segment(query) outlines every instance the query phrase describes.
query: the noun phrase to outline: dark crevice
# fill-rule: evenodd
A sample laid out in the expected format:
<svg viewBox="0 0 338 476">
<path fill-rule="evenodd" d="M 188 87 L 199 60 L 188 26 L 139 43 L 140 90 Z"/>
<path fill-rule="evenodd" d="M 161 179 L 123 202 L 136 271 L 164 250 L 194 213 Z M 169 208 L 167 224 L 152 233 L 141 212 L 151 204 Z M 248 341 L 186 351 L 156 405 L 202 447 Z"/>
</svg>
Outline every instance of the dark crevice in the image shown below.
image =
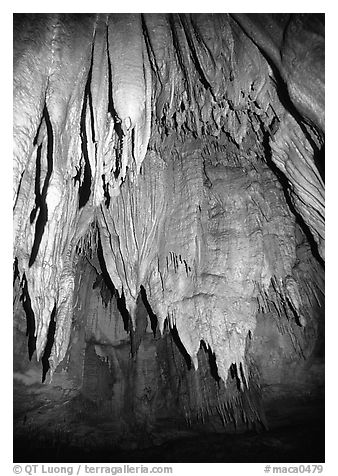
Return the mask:
<svg viewBox="0 0 338 476">
<path fill-rule="evenodd" d="M 35 183 L 36 199 L 36 205 L 39 209 L 39 214 L 36 221 L 34 241 L 29 261 L 29 268 L 33 265 L 37 256 L 44 231 L 48 218 L 48 209 L 46 199 L 50 179 L 53 169 L 53 140 L 54 142 L 52 126 L 47 108 L 45 103 L 43 111 L 43 119 L 46 123 L 47 135 L 47 170 L 41 193 L 40 195 L 41 151 L 41 145 L 38 149 L 37 158 L 37 166 L 36 175 L 38 176 Z M 35 218 L 35 211 L 30 219 Z M 39 148 L 40 150 L 40 157 L 39 154 Z"/>
<path fill-rule="evenodd" d="M 98 231 L 97 257 L 98 256 L 99 263 L 106 286 L 110 289 L 111 293 L 115 295 L 116 290 L 108 272 L 104 258 L 102 246 L 100 237 L 100 233 Z"/>
<path fill-rule="evenodd" d="M 154 337 L 156 336 L 156 332 L 158 321 L 157 322 L 157 317 L 153 312 L 151 307 L 148 301 L 146 291 L 145 289 L 141 284 L 140 289 L 140 294 L 144 305 L 148 313 L 149 318 L 151 323 L 151 327 Z"/>
<path fill-rule="evenodd" d="M 229 369 L 231 378 L 234 379 L 235 379 L 236 383 L 237 390 L 240 391 L 241 389 L 241 381 L 239 377 L 238 372 L 237 365 L 233 363 L 231 365 Z"/>
<path fill-rule="evenodd" d="M 77 182 L 80 184 L 81 184 L 81 166 L 77 167 L 78 166 L 75 166 L 76 170 L 76 175 L 72 177 L 72 180 L 74 180 L 74 187 Z"/>
<path fill-rule="evenodd" d="M 35 181 L 35 205 L 30 215 L 30 223 L 32 224 L 35 220 L 38 209 L 40 209 L 41 205 L 41 194 L 40 190 L 41 170 L 41 159 L 42 145 L 41 143 L 37 150 L 36 166 Z"/>
<path fill-rule="evenodd" d="M 290 310 L 294 318 L 295 322 L 298 327 L 302 327 L 302 325 L 300 321 L 300 315 L 294 307 L 291 301 L 287 298 L 287 305 L 286 307 L 286 303 L 282 302 L 282 303 L 284 310 L 286 316 L 288 316 L 287 310 L 288 308 L 290 313 Z"/>
<path fill-rule="evenodd" d="M 108 111 L 112 116 L 113 118 L 116 113 L 116 112 L 114 108 L 112 90 L 112 70 L 110 57 L 109 50 L 109 34 L 108 25 L 107 28 L 107 32 L 106 36 L 107 40 L 107 53 L 108 73 Z"/>
<path fill-rule="evenodd" d="M 96 280 L 95 281 L 93 285 L 93 289 L 99 288 L 100 294 L 102 301 L 103 305 L 107 308 L 107 307 L 111 300 L 113 296 L 112 290 L 107 286 L 104 278 L 102 274 L 97 274 Z M 89 261 L 87 257 L 88 263 Z"/>
<path fill-rule="evenodd" d="M 33 145 L 35 146 L 39 144 L 37 143 L 41 141 L 40 136 L 41 128 L 43 127 L 44 119 L 44 115 L 42 115 L 36 134 L 33 140 Z M 40 143 L 39 145 L 41 145 Z"/>
<path fill-rule="evenodd" d="M 243 367 L 242 362 L 240 362 L 239 371 L 240 377 L 242 382 L 248 387 L 248 386 L 245 376 Z"/>
<path fill-rule="evenodd" d="M 56 313 L 56 304 L 51 314 L 50 320 L 47 337 L 47 340 L 42 358 L 41 360 L 43 369 L 42 376 L 42 383 L 44 382 L 48 371 L 50 368 L 49 358 L 51 354 L 52 348 L 54 343 L 54 339 L 56 327 L 55 315 Z"/>
<path fill-rule="evenodd" d="M 87 105 L 89 104 L 89 107 L 91 119 L 91 126 L 92 142 L 95 138 L 91 91 L 91 85 L 93 62 L 93 51 L 92 54 L 91 63 L 85 88 L 83 103 L 81 114 L 80 125 L 81 150 L 84 161 L 83 181 L 79 188 L 79 209 L 85 206 L 89 199 L 91 192 L 91 187 L 92 177 L 87 145 L 88 141 L 86 126 Z"/>
<path fill-rule="evenodd" d="M 211 375 L 217 383 L 219 383 L 221 379 L 218 373 L 218 369 L 216 359 L 216 357 L 214 351 L 213 353 L 210 347 L 207 347 L 206 343 L 202 339 L 201 341 L 201 347 L 206 354 L 208 355 L 208 359 L 210 371 Z"/>
<path fill-rule="evenodd" d="M 126 302 L 124 292 L 122 289 L 121 297 L 119 294 L 117 290 L 115 290 L 116 301 L 117 303 L 117 307 L 122 317 L 124 325 L 124 328 L 126 332 L 130 332 L 131 328 L 132 328 L 131 321 L 131 317 L 128 311 L 126 306 Z"/>
<path fill-rule="evenodd" d="M 173 340 L 184 359 L 186 363 L 188 370 L 192 369 L 192 364 L 190 356 L 186 350 L 179 336 L 179 334 L 175 325 L 172 327 L 170 327 L 170 332 Z"/>
<path fill-rule="evenodd" d="M 133 159 L 135 162 L 136 165 L 136 158 L 134 154 L 135 150 L 136 150 L 135 145 L 135 129 L 136 128 L 132 129 L 131 134 L 131 152 Z"/>
<path fill-rule="evenodd" d="M 14 205 L 13 210 L 15 210 L 20 193 L 22 183 L 23 179 L 23 178 L 25 171 L 23 171 L 20 176 L 20 178 L 17 189 L 15 201 Z"/>
<path fill-rule="evenodd" d="M 114 295 L 116 299 L 117 307 L 120 313 L 123 320 L 125 332 L 129 332 L 131 325 L 131 318 L 129 313 L 126 307 L 126 303 L 124 294 L 122 289 L 121 297 L 120 296 L 111 279 L 105 263 L 101 241 L 99 236 L 97 250 L 97 254 L 102 274 L 105 284 L 110 291 L 112 295 Z"/>
<path fill-rule="evenodd" d="M 26 335 L 28 338 L 28 350 L 29 359 L 30 361 L 36 349 L 35 324 L 35 320 L 34 313 L 31 306 L 31 301 L 28 290 L 27 280 L 25 275 L 23 275 L 22 284 L 22 293 L 20 299 L 21 300 L 26 317 Z"/>
<path fill-rule="evenodd" d="M 316 166 L 321 178 L 325 184 L 325 144 L 323 144 L 320 149 L 315 150 L 314 153 L 313 158 Z"/>
<path fill-rule="evenodd" d="M 29 262 L 29 267 L 31 267 L 34 263 L 37 255 L 44 231 L 46 224 L 48 220 L 48 210 L 46 202 L 44 202 L 40 207 L 40 211 L 36 222 L 35 231 L 35 236 Z"/>
<path fill-rule="evenodd" d="M 108 26 L 107 29 L 107 51 L 108 73 L 108 112 L 114 120 L 114 130 L 118 137 L 118 146 L 115 150 L 115 167 L 114 176 L 116 180 L 120 174 L 121 166 L 121 159 L 123 143 L 124 135 L 122 128 L 121 121 L 117 114 L 116 110 L 115 110 L 112 92 L 113 88 L 112 81 L 112 69 L 110 57 L 109 52 L 109 43 Z"/>
<path fill-rule="evenodd" d="M 105 201 L 104 201 L 106 208 L 109 208 L 110 203 L 111 199 L 109 192 L 109 183 L 106 183 L 105 179 L 105 175 L 103 173 L 101 177 L 102 179 L 102 186 L 103 188 Z"/>
<path fill-rule="evenodd" d="M 15 283 L 16 279 L 18 279 L 20 278 L 20 274 L 18 266 L 18 259 L 19 258 L 15 257 L 13 265 L 13 286 Z"/>
<path fill-rule="evenodd" d="M 92 49 L 92 54 L 90 70 L 89 71 L 88 78 L 86 86 L 88 85 L 88 102 L 90 114 L 91 132 L 91 139 L 94 144 L 96 142 L 95 131 L 94 112 L 92 94 L 91 88 L 92 80 L 92 73 L 94 57 L 94 45 Z M 95 39 L 94 37 L 93 42 L 94 44 Z"/>
</svg>

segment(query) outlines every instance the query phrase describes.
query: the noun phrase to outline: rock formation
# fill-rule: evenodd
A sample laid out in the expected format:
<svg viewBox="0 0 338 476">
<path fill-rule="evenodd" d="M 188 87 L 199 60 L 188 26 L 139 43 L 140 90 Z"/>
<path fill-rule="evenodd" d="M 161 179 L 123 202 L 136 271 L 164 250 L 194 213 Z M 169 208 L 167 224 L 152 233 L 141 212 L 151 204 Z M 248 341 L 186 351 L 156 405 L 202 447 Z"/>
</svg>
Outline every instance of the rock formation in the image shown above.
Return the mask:
<svg viewBox="0 0 338 476">
<path fill-rule="evenodd" d="M 131 435 L 148 435 L 152 443 L 170 438 L 169 420 L 176 429 L 184 422 L 219 431 L 269 427 L 274 420 L 273 403 L 285 397 L 323 396 L 324 260 L 324 18 L 319 14 L 14 14 L 14 303 L 16 436 L 24 442 L 33 433 L 48 435 L 48 422 L 57 422 L 69 444 L 92 448 L 80 427 L 81 419 L 96 419 L 97 439 L 107 446 L 123 442 L 127 449 L 133 444 Z M 33 404 L 47 406 L 37 417 Z"/>
</svg>

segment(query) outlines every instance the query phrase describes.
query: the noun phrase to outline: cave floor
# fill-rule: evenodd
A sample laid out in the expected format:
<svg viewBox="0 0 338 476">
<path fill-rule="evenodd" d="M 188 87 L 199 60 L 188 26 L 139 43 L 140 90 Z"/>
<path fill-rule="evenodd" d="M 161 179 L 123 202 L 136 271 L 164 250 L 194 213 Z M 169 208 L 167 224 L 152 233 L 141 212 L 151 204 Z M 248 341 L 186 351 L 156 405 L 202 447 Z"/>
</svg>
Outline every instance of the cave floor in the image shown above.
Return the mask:
<svg viewBox="0 0 338 476">
<path fill-rule="evenodd" d="M 210 463 L 215 462 L 230 462 L 234 463 L 247 462 L 257 463 L 274 462 L 297 462 L 312 463 L 325 462 L 325 450 L 324 445 L 325 437 L 323 424 L 313 422 L 281 427 L 259 433 L 255 432 L 234 435 L 215 433 L 202 433 L 173 440 L 160 445 L 131 450 L 101 447 L 94 450 L 89 450 L 69 445 L 64 441 L 55 441 L 51 444 L 46 440 L 44 445 L 40 438 L 39 446 L 34 445 L 32 440 L 28 443 L 26 439 L 18 437 L 14 441 L 14 462 L 88 462 L 92 463 L 107 462 L 117 462 L 121 463 L 134 462 Z"/>
<path fill-rule="evenodd" d="M 58 387 L 44 386 L 44 392 L 35 394 L 33 398 L 24 397 L 22 385 L 17 383 L 15 387 L 16 391 L 16 410 L 14 416 L 14 443 L 13 450 L 14 462 L 65 463 L 85 462 L 92 463 L 112 462 L 121 463 L 143 462 L 202 463 L 223 462 L 239 463 L 292 462 L 305 463 L 321 463 L 325 461 L 325 432 L 324 393 L 302 398 L 298 395 L 291 398 L 290 391 L 283 397 L 281 388 L 275 389 L 275 398 L 271 398 L 271 389 L 269 389 L 269 396 L 264 402 L 265 412 L 269 430 L 252 431 L 240 433 L 225 433 L 217 428 L 206 431 L 206 427 L 201 424 L 189 428 L 177 418 L 164 418 L 146 431 L 141 428 L 129 429 L 124 438 L 116 435 L 119 434 L 109 421 L 106 414 L 98 415 L 93 406 L 84 407 L 86 401 L 75 398 L 71 399 L 60 396 L 57 400 Z"/>
</svg>

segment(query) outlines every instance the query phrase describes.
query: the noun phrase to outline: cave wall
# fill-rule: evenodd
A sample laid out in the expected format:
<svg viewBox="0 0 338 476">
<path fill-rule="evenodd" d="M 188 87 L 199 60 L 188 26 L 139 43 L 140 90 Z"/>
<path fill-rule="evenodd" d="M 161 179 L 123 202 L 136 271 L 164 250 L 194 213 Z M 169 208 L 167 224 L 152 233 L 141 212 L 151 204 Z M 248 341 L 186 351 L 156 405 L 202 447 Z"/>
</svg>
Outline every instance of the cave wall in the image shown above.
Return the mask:
<svg viewBox="0 0 338 476">
<path fill-rule="evenodd" d="M 323 18 L 319 15 L 139 14 L 110 15 L 14 14 L 14 351 L 17 435 L 26 433 L 28 416 L 32 433 L 45 426 L 46 419 L 57 421 L 62 433 L 72 421 L 79 432 L 66 437 L 82 440 L 89 426 L 99 421 L 96 431 L 109 441 L 147 430 L 148 435 L 161 441 L 161 420 L 167 437 L 170 427 L 202 426 L 215 430 L 237 431 L 273 425 L 273 413 L 282 398 L 292 395 L 317 399 L 323 396 L 324 282 L 324 137 Z M 40 418 L 33 409 L 40 400 L 47 409 Z M 42 363 L 28 360 L 35 354 Z M 41 374 L 49 385 L 40 383 Z"/>
</svg>

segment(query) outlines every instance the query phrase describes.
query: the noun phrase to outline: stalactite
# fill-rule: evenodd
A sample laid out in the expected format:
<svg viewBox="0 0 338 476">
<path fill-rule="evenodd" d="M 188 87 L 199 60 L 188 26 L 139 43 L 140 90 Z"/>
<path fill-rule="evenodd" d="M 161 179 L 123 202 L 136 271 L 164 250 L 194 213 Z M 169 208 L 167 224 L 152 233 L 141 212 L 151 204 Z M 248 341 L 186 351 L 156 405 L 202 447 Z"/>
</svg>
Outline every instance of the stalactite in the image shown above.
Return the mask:
<svg viewBox="0 0 338 476">
<path fill-rule="evenodd" d="M 214 351 L 220 377 L 227 383 L 229 367 L 235 365 L 243 391 L 250 380 L 245 354 L 247 334 L 255 332 L 257 311 L 275 312 L 279 321 L 297 319 L 304 327 L 308 306 L 303 296 L 307 273 L 297 265 L 297 249 L 295 235 L 295 210 L 302 218 L 317 243 L 322 257 L 324 234 L 323 183 L 314 161 L 315 150 L 305 126 L 281 104 L 278 78 L 255 44 L 243 31 L 237 16 L 161 15 L 84 15 L 79 22 L 67 14 L 41 18 L 39 24 L 44 31 L 42 52 L 33 57 L 34 47 L 29 42 L 15 64 L 15 177 L 14 184 L 15 254 L 21 276 L 25 274 L 35 316 L 38 359 L 44 352 L 51 313 L 55 308 L 56 330 L 54 346 L 50 360 L 53 371 L 65 354 L 70 334 L 73 302 L 75 255 L 92 257 L 100 244 L 109 276 L 119 296 L 123 295 L 135 329 L 136 301 L 143 286 L 162 333 L 166 322 L 175 327 L 196 369 L 201 339 Z M 323 285 L 312 276 L 308 294 L 321 302 L 314 289 L 323 290 Z M 222 416 L 237 422 L 240 414 L 224 415 L 231 410 L 219 406 Z M 228 406 L 244 406 L 243 400 L 236 400 Z M 17 38 L 25 46 L 25 35 L 22 31 Z"/>
<path fill-rule="evenodd" d="M 142 32 L 141 16 L 137 14 L 110 15 L 108 27 L 108 39 L 111 68 L 112 106 L 119 122 L 123 135 L 127 137 L 127 142 L 131 143 L 131 134 L 134 133 L 133 150 L 126 154 L 126 150 L 123 146 L 121 179 L 124 180 L 126 170 L 132 154 L 136 163 L 136 173 L 138 173 L 144 159 L 150 135 L 150 128 L 151 118 L 150 114 L 151 102 L 151 78 L 149 60 L 144 38 Z"/>
</svg>

